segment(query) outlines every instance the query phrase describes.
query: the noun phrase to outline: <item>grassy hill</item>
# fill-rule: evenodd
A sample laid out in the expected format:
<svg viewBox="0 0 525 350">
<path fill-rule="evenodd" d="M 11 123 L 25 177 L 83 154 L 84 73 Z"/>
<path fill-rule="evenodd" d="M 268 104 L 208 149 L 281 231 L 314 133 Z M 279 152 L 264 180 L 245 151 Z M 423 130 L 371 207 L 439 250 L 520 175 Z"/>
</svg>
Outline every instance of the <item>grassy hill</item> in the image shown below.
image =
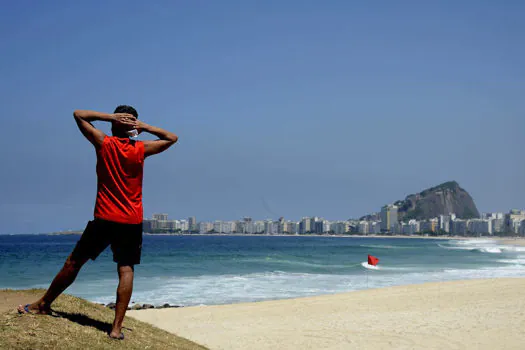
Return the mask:
<svg viewBox="0 0 525 350">
<path fill-rule="evenodd" d="M 124 341 L 112 340 L 107 335 L 113 321 L 114 311 L 104 307 L 70 295 L 61 295 L 53 305 L 54 314 L 49 316 L 26 314 L 20 315 L 15 311 L 18 304 L 27 303 L 42 295 L 44 290 L 28 290 L 24 291 L 0 290 L 0 349 L 146 349 L 173 349 L 200 350 L 206 348 L 192 342 L 129 317 L 125 318 L 123 331 L 126 337 Z"/>
</svg>

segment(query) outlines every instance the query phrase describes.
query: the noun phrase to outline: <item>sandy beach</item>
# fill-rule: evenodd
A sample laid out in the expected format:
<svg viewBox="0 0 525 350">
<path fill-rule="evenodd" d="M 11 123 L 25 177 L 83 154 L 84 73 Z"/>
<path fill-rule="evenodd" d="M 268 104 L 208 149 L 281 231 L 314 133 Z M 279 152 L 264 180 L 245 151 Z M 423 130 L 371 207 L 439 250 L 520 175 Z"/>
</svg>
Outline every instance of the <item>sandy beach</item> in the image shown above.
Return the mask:
<svg viewBox="0 0 525 350">
<path fill-rule="evenodd" d="M 508 238 L 504 238 L 500 239 L 496 238 L 497 242 L 501 244 L 508 245 L 525 246 L 525 238 L 521 237 L 512 237 Z"/>
<path fill-rule="evenodd" d="M 190 307 L 178 309 L 131 311 L 128 315 L 214 349 L 471 349 L 519 349 L 525 347 L 525 279 L 492 279 L 420 284 L 305 298 L 229 305 Z"/>
</svg>

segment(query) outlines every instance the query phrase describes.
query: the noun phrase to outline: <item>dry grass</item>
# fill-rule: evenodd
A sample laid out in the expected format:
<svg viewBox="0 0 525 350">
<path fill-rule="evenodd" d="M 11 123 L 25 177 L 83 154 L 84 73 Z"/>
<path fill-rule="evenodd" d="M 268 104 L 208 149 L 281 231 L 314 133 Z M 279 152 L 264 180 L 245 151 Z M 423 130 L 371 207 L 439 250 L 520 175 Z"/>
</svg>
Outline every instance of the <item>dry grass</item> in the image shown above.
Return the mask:
<svg viewBox="0 0 525 350">
<path fill-rule="evenodd" d="M 27 303 L 34 300 L 43 294 L 43 290 L 15 291 L 4 290 L 0 292 L 0 299 L 4 305 L 0 313 L 0 349 L 183 349 L 194 350 L 206 348 L 185 339 L 129 317 L 125 319 L 123 331 L 126 337 L 124 341 L 112 340 L 107 336 L 115 313 L 109 309 L 69 295 L 60 296 L 53 305 L 54 312 L 52 316 L 35 315 L 29 314 L 20 315 L 16 312 L 14 300 L 23 300 Z"/>
</svg>

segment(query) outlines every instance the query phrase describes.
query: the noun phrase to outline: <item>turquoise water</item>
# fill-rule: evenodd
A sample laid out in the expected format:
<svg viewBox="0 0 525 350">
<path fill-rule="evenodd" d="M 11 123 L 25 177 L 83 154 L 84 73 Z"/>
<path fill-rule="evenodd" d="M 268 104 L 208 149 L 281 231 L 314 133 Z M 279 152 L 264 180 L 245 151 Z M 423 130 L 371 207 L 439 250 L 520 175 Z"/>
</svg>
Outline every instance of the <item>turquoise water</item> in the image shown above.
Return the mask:
<svg viewBox="0 0 525 350">
<path fill-rule="evenodd" d="M 142 264 L 137 266 L 133 301 L 157 304 L 168 303 L 188 306 L 233 303 L 318 295 L 406 284 L 463 279 L 525 276 L 525 248 L 501 245 L 489 240 L 451 240 L 318 237 L 231 236 L 144 236 Z M 0 288 L 45 288 L 60 268 L 80 236 L 34 235 L 0 235 Z M 106 303 L 113 301 L 117 282 L 116 268 L 108 249 L 94 262 L 89 262 L 81 272 L 75 283 L 67 292 L 93 301 Z M 380 258 L 379 270 L 372 270 L 363 265 L 369 253 Z"/>
</svg>

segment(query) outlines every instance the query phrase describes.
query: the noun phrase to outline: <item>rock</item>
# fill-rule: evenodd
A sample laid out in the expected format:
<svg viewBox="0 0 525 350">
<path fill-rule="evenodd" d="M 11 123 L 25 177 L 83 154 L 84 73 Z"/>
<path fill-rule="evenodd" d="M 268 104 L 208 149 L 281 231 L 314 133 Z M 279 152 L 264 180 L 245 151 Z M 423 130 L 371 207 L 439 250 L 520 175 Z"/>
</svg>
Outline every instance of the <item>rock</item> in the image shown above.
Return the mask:
<svg viewBox="0 0 525 350">
<path fill-rule="evenodd" d="M 405 221 L 412 219 L 420 220 L 429 219 L 452 213 L 456 214 L 458 218 L 467 219 L 480 217 L 479 212 L 472 198 L 468 192 L 459 186 L 456 181 L 450 181 L 425 190 L 419 193 L 407 196 L 404 200 L 399 200 L 394 203 L 399 207 L 398 218 Z"/>
<path fill-rule="evenodd" d="M 136 304 L 132 306 L 131 309 L 132 310 L 142 310 L 143 308 L 141 305 L 137 304 Z"/>
<path fill-rule="evenodd" d="M 169 308 L 172 306 L 168 303 L 167 303 L 163 305 L 162 304 L 162 308 Z"/>
<path fill-rule="evenodd" d="M 107 308 L 114 309 L 116 308 L 116 304 L 114 303 L 110 303 L 106 305 Z"/>
<path fill-rule="evenodd" d="M 142 305 L 143 309 L 151 309 L 155 308 L 153 305 L 149 304 L 144 304 Z"/>
</svg>

